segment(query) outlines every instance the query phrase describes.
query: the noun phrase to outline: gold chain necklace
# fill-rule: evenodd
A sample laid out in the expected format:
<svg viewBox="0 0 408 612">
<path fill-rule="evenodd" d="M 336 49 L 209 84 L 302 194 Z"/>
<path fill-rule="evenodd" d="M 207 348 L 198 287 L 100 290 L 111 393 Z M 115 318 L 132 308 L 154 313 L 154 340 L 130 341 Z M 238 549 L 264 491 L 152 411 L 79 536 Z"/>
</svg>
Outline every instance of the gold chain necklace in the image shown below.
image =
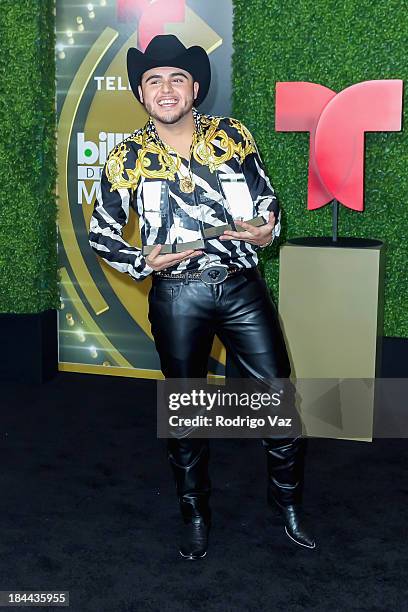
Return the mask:
<svg viewBox="0 0 408 612">
<path fill-rule="evenodd" d="M 188 167 L 188 174 L 183 176 L 179 179 L 179 183 L 180 189 L 183 193 L 192 193 L 195 188 L 195 183 L 193 179 L 193 174 L 191 170 L 191 166 L 192 156 L 193 150 L 197 143 L 197 132 L 195 131 L 193 135 L 192 143 L 190 149 L 190 153 Z M 162 144 L 165 150 L 166 161 L 169 165 L 174 173 L 178 172 L 182 175 L 181 168 L 181 160 L 179 154 L 162 141 Z M 171 150 L 176 154 L 177 162 L 175 163 L 171 154 Z"/>
</svg>

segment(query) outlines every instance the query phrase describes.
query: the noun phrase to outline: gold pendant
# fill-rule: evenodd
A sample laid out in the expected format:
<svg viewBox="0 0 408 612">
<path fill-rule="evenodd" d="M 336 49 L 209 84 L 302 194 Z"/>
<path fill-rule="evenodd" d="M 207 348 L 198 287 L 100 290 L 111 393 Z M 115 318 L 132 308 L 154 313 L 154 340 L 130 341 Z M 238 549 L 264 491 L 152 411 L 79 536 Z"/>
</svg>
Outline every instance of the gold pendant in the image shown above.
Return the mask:
<svg viewBox="0 0 408 612">
<path fill-rule="evenodd" d="M 195 184 L 191 177 L 183 177 L 180 181 L 180 190 L 184 193 L 190 193 L 194 192 Z"/>
</svg>

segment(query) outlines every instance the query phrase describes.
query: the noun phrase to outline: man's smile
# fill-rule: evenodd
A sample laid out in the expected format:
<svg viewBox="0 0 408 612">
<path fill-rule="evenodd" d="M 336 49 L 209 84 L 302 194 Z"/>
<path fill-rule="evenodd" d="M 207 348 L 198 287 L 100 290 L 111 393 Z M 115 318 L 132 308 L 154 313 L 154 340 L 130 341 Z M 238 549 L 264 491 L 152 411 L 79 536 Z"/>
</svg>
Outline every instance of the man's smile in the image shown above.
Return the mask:
<svg viewBox="0 0 408 612">
<path fill-rule="evenodd" d="M 166 108 L 171 109 L 169 108 L 174 108 L 175 105 L 177 105 L 178 101 L 176 98 L 172 98 L 168 97 L 170 98 L 162 98 L 162 99 L 158 101 L 158 105 L 162 108 Z"/>
</svg>

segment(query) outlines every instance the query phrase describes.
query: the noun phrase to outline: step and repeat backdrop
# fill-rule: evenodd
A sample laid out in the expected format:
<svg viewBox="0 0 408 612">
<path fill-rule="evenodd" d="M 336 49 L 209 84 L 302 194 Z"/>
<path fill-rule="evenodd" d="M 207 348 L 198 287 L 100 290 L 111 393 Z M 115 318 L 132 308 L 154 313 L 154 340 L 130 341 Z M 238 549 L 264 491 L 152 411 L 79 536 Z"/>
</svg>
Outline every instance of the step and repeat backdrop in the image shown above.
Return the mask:
<svg viewBox="0 0 408 612">
<path fill-rule="evenodd" d="M 162 378 L 159 361 L 150 330 L 147 297 L 152 282 L 149 278 L 139 283 L 111 268 L 95 255 L 88 243 L 88 230 L 100 174 L 109 152 L 116 144 L 145 123 L 147 115 L 130 90 L 126 69 L 126 56 L 129 46 L 144 49 L 153 36 L 164 33 L 177 35 L 187 47 L 199 43 L 210 55 L 213 75 L 210 93 L 200 110 L 219 115 L 230 115 L 232 28 L 232 0 L 207 0 L 203 2 L 191 0 L 101 0 L 91 3 L 69 0 L 57 0 L 57 50 L 59 262 L 63 306 L 59 312 L 59 370 L 148 378 Z M 225 371 L 225 349 L 216 337 L 209 364 L 209 374 L 223 375 Z M 131 245 L 141 246 L 137 216 L 133 211 L 123 236 Z"/>
</svg>

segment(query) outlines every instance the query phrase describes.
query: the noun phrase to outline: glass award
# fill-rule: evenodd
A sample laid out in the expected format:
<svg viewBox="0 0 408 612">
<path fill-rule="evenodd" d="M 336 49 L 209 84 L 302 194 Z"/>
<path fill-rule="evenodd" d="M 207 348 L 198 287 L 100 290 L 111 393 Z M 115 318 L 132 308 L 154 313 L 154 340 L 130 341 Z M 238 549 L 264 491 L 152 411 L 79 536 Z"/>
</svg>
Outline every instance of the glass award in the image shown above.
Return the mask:
<svg viewBox="0 0 408 612">
<path fill-rule="evenodd" d="M 220 174 L 219 179 L 226 202 L 227 209 L 233 220 L 239 220 L 244 221 L 254 226 L 260 226 L 266 223 L 265 219 L 261 216 L 256 216 L 255 206 L 247 183 L 243 173 Z M 232 222 L 235 231 L 247 231 L 243 228 L 235 225 L 233 221 Z"/>
<path fill-rule="evenodd" d="M 204 189 L 199 188 L 195 190 L 195 197 L 197 205 L 200 209 L 200 216 L 203 222 L 203 234 L 204 238 L 208 239 L 220 236 L 228 229 L 234 229 L 231 223 L 232 219 L 227 210 L 225 199 L 221 190 L 218 180 L 216 181 L 217 189 L 214 188 L 214 184 L 210 185 L 211 190 L 207 191 Z"/>
<path fill-rule="evenodd" d="M 197 205 L 196 194 L 197 187 L 191 193 L 181 192 L 179 182 L 172 186 L 169 199 L 171 222 L 169 230 L 169 238 L 171 243 L 174 247 L 176 252 L 181 252 L 190 249 L 201 249 L 205 247 L 203 232 L 202 207 Z"/>
<path fill-rule="evenodd" d="M 171 191 L 168 181 L 145 180 L 143 187 L 143 206 L 145 225 L 145 237 L 147 244 L 142 247 L 142 255 L 148 255 L 157 244 L 162 244 L 161 254 L 178 253 L 187 250 L 204 248 L 203 223 L 200 215 L 201 209 L 196 203 L 194 192 L 190 193 L 181 193 L 178 182 L 171 183 Z"/>
</svg>

